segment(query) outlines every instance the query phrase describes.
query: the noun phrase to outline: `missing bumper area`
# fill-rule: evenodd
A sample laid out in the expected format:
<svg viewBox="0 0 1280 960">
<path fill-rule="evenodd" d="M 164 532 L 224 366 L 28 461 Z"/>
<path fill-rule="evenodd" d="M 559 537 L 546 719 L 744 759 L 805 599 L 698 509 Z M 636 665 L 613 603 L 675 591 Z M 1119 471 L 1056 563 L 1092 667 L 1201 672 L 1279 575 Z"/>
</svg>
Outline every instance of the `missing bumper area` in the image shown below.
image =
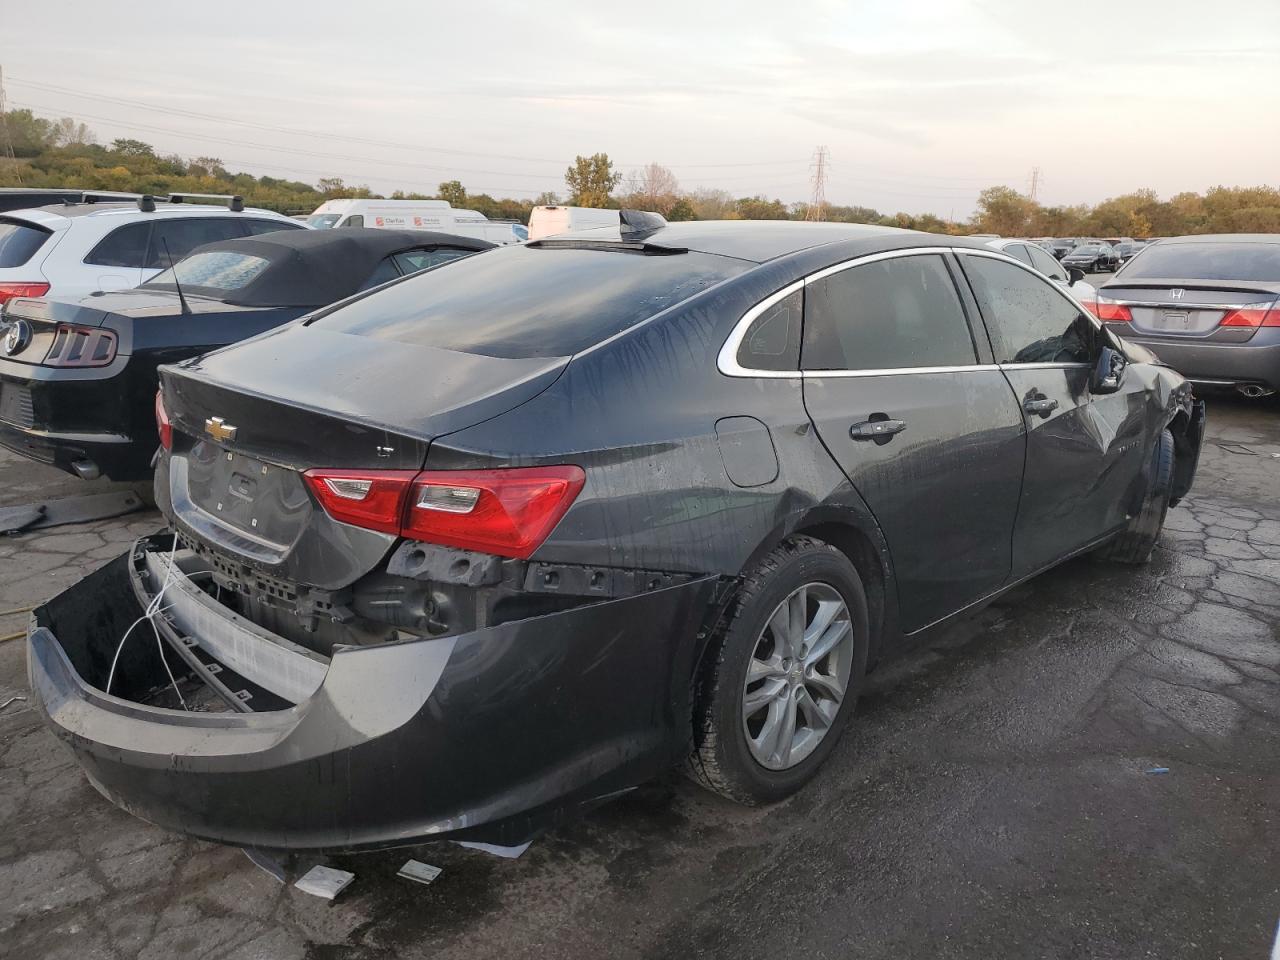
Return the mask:
<svg viewBox="0 0 1280 960">
<path fill-rule="evenodd" d="M 107 565 L 36 611 L 37 624 L 52 631 L 83 681 L 105 693 L 150 706 L 206 712 L 256 712 L 286 709 L 311 697 L 324 681 L 330 659 L 265 630 L 221 602 L 207 561 L 187 549 L 173 550 L 172 536 L 154 536 L 138 540 L 130 552 Z"/>
</svg>

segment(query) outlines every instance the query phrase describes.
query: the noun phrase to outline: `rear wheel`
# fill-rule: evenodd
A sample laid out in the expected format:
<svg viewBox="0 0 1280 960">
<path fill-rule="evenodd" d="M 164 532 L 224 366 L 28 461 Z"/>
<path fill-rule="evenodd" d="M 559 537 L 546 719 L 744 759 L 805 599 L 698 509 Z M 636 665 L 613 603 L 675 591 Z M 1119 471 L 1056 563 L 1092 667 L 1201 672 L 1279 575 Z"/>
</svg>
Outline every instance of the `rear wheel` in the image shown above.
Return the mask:
<svg viewBox="0 0 1280 960">
<path fill-rule="evenodd" d="M 731 799 L 750 805 L 781 800 L 811 778 L 835 745 L 852 712 L 866 668 L 868 648 L 868 617 L 865 593 L 857 572 L 845 555 L 827 543 L 808 537 L 796 537 L 780 545 L 749 574 L 709 646 L 697 693 L 694 721 L 695 747 L 688 770 L 699 783 Z"/>
<path fill-rule="evenodd" d="M 1140 509 L 1129 521 L 1125 529 L 1095 553 L 1099 559 L 1121 563 L 1140 564 L 1148 562 L 1160 535 L 1169 504 L 1174 462 L 1174 442 L 1171 432 L 1166 429 L 1161 434 L 1153 451 L 1149 487 Z"/>
</svg>

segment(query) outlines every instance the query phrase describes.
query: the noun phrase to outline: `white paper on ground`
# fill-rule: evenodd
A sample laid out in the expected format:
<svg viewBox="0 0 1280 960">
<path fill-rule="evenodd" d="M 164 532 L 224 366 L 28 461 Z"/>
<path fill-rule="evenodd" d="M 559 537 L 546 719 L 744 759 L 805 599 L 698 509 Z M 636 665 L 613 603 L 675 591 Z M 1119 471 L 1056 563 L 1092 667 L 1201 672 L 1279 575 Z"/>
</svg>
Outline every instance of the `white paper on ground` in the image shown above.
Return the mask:
<svg viewBox="0 0 1280 960">
<path fill-rule="evenodd" d="M 481 851 L 509 859 L 515 859 L 522 855 L 531 845 L 531 841 L 517 846 L 501 846 L 485 843 L 469 841 L 456 841 L 460 846 Z"/>
<path fill-rule="evenodd" d="M 310 894 L 332 900 L 355 879 L 355 875 L 349 872 L 323 866 L 315 866 L 300 878 L 295 884 L 298 889 Z"/>
<path fill-rule="evenodd" d="M 410 858 L 400 869 L 396 875 L 428 885 L 442 873 L 442 869 Z"/>
</svg>

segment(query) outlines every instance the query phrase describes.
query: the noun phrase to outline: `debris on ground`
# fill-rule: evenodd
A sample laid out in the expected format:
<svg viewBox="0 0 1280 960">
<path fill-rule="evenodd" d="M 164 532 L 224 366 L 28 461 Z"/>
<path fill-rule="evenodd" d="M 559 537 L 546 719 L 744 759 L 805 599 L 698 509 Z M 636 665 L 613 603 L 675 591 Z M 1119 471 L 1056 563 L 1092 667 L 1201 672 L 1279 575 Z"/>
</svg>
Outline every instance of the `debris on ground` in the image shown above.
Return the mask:
<svg viewBox="0 0 1280 960">
<path fill-rule="evenodd" d="M 424 884 L 429 884 L 442 873 L 442 869 L 410 858 L 400 869 L 396 875 Z"/>
<path fill-rule="evenodd" d="M 332 900 L 354 880 L 355 874 L 346 871 L 318 865 L 313 867 L 294 884 L 297 889 L 312 895 Z"/>
<path fill-rule="evenodd" d="M 529 848 L 531 841 L 515 846 L 500 846 L 492 844 L 472 841 L 456 841 L 459 846 L 484 852 L 508 859 L 514 859 L 519 857 Z"/>
<path fill-rule="evenodd" d="M 283 863 L 266 853 L 256 848 L 246 847 L 241 850 L 251 862 L 283 885 L 288 881 Z"/>
<path fill-rule="evenodd" d="M 1161 775 L 1170 773 L 1170 768 L 1166 767 L 1154 767 L 1147 770 L 1146 773 L 1150 775 Z"/>
<path fill-rule="evenodd" d="M 0 703 L 0 710 L 4 710 L 13 703 L 18 702 L 27 702 L 27 697 L 23 695 L 17 695 L 9 698 L 2 703 Z"/>
<path fill-rule="evenodd" d="M 142 509 L 145 505 L 141 497 L 134 491 L 114 491 L 105 493 L 65 498 L 29 504 L 0 508 L 0 533 L 13 534 L 54 526 L 80 523 L 116 517 Z"/>
</svg>

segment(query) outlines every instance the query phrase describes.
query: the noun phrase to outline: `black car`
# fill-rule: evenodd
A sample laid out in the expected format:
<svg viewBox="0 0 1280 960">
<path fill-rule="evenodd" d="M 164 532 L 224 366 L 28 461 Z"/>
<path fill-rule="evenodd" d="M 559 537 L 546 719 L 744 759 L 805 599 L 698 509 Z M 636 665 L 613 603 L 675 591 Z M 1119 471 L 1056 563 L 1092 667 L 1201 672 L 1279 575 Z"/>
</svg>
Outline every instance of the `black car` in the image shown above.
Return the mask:
<svg viewBox="0 0 1280 960">
<path fill-rule="evenodd" d="M 1113 246 L 1118 260 L 1117 267 L 1122 266 L 1139 253 L 1147 244 L 1141 241 L 1123 241 Z"/>
<path fill-rule="evenodd" d="M 6 304 L 0 322 L 0 445 L 86 478 L 104 475 L 118 481 L 148 478 L 158 444 L 154 415 L 158 365 L 192 357 L 284 324 L 310 311 L 401 276 L 494 246 L 487 241 L 422 231 L 346 231 L 329 234 L 298 229 L 206 244 L 137 289 L 92 295 L 77 302 L 18 298 Z"/>
<path fill-rule="evenodd" d="M 1087 241 L 1079 244 L 1060 259 L 1064 267 L 1073 267 L 1088 273 L 1109 272 L 1118 268 L 1120 262 L 1116 249 L 1106 242 L 1098 241 Z"/>
<path fill-rule="evenodd" d="M 1056 258 L 1060 260 L 1076 246 L 1077 241 L 1070 238 L 1060 238 L 1051 240 L 1046 247 Z"/>
<path fill-rule="evenodd" d="M 1085 550 L 1142 563 L 1195 474 L 1204 411 L 1181 376 L 1113 336 L 1052 280 L 977 241 L 854 224 L 713 222 L 649 225 L 624 214 L 625 227 L 510 246 L 399 282 L 232 348 L 164 369 L 156 498 L 175 532 L 155 535 L 36 611 L 28 649 L 34 700 L 105 796 L 155 823 L 224 842 L 269 847 L 358 849 L 452 836 L 509 844 L 682 763 L 707 787 L 748 804 L 780 799 L 812 777 L 849 721 L 867 669 L 914 637 Z M 148 615 L 164 646 L 126 635 Z"/>
</svg>

